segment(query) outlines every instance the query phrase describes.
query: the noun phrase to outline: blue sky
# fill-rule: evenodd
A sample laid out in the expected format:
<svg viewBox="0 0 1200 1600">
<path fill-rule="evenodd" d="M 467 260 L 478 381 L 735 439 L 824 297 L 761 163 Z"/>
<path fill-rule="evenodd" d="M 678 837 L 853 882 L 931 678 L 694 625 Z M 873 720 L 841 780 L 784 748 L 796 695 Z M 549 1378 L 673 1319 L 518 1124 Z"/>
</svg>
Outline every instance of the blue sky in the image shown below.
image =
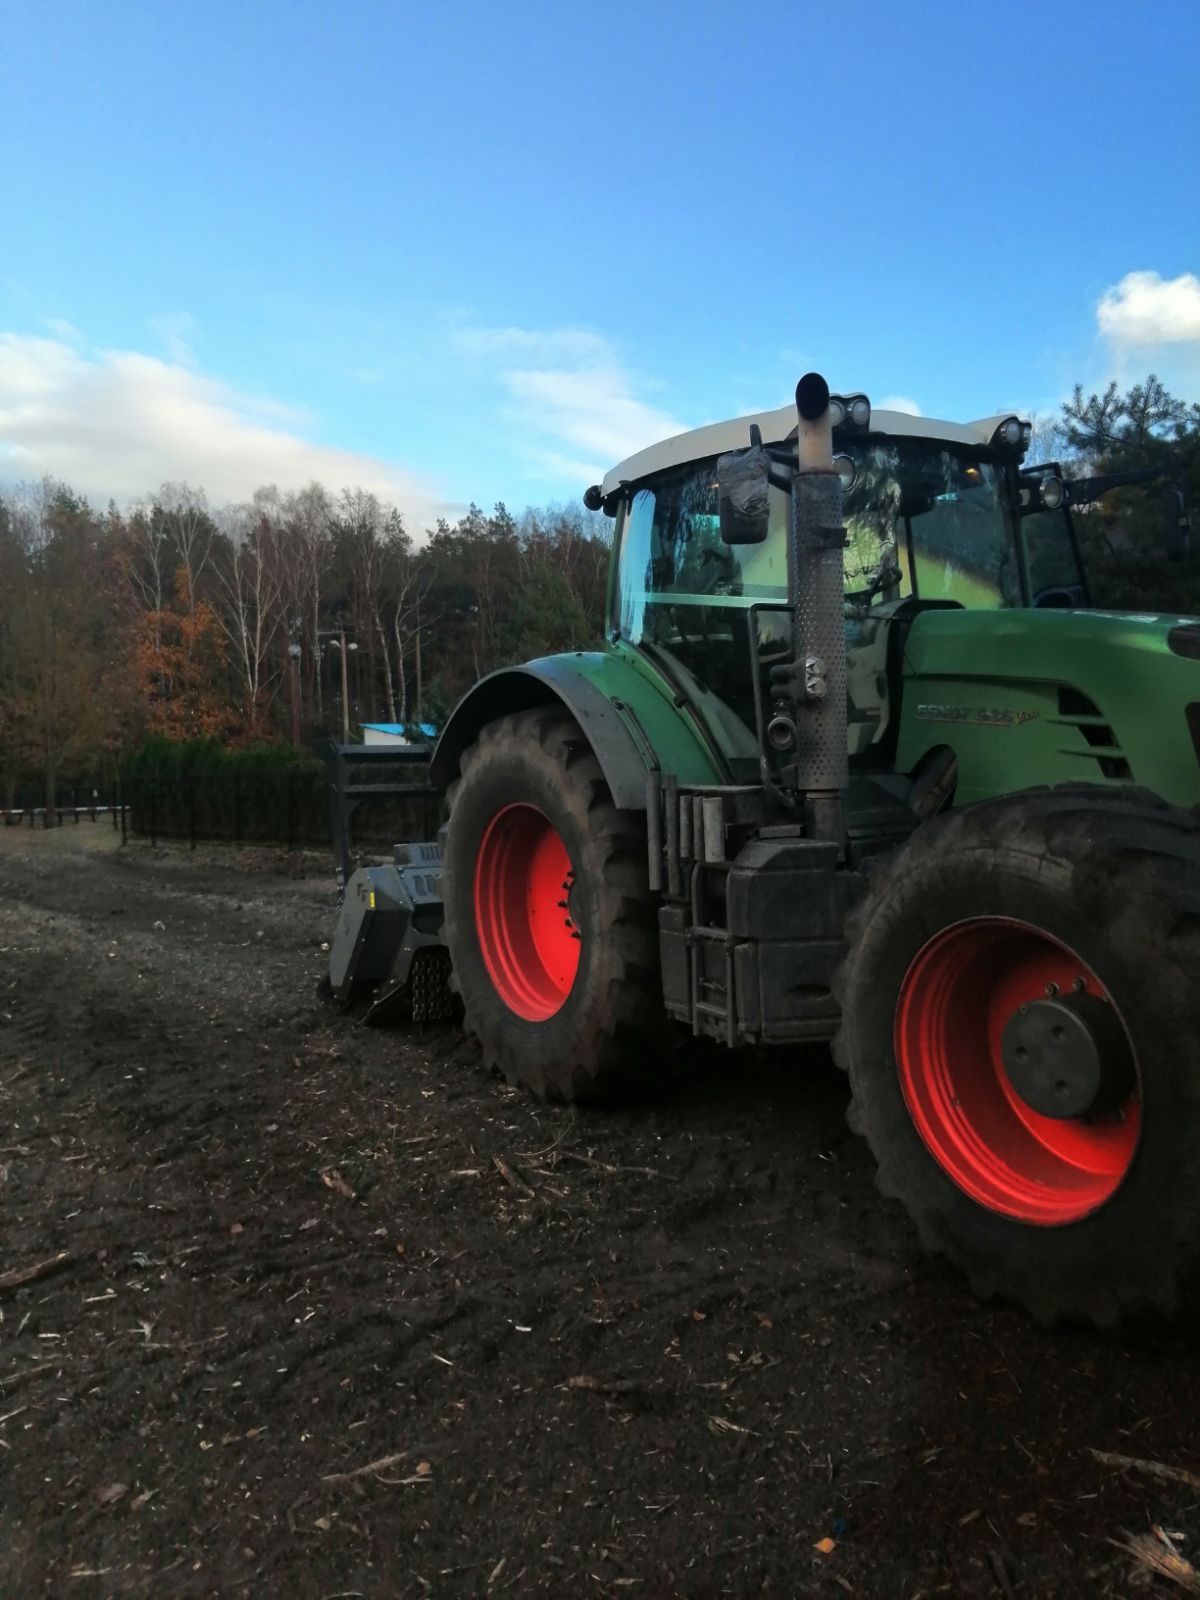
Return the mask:
<svg viewBox="0 0 1200 1600">
<path fill-rule="evenodd" d="M 360 482 L 396 499 L 415 526 L 470 499 L 520 506 L 573 496 L 626 452 L 681 427 L 785 402 L 801 370 L 950 418 L 1052 406 L 1074 383 L 1159 373 L 1188 398 L 1200 398 L 1200 3 L 857 0 L 762 9 L 698 3 L 496 4 L 185 0 L 6 0 L 0 76 L 0 476 L 63 475 L 96 497 L 128 498 L 184 476 L 219 500 L 246 496 L 255 483 Z"/>
</svg>

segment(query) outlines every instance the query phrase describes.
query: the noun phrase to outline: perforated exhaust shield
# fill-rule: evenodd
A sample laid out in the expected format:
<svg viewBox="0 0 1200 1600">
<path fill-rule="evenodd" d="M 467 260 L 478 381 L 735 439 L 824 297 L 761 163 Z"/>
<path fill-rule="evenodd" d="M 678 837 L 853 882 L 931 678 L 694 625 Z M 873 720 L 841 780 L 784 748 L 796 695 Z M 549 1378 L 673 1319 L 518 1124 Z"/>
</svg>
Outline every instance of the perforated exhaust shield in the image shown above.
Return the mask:
<svg viewBox="0 0 1200 1600">
<path fill-rule="evenodd" d="M 843 591 L 843 550 L 845 541 L 841 479 L 835 471 L 799 472 L 793 480 L 791 529 L 792 563 L 795 584 L 794 653 L 798 666 L 815 658 L 824 666 L 825 694 L 820 698 L 797 706 L 797 746 L 794 766 L 796 786 L 807 792 L 829 793 L 843 790 L 848 782 L 847 681 Z"/>
</svg>

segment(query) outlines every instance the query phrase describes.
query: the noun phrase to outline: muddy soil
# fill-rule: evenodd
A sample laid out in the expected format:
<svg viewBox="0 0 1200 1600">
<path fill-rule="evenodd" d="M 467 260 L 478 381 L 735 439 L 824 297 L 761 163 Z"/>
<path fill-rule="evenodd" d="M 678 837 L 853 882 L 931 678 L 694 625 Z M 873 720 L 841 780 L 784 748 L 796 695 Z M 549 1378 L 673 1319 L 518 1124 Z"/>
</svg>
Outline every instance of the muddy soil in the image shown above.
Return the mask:
<svg viewBox="0 0 1200 1600">
<path fill-rule="evenodd" d="M 1096 1461 L 1089 1447 L 1200 1472 L 1200 1353 L 1187 1329 L 1114 1338 L 1040 1333 L 1019 1310 L 979 1306 L 950 1272 L 922 1257 L 905 1219 L 876 1196 L 868 1154 L 844 1129 L 845 1086 L 822 1051 L 771 1059 L 696 1056 L 671 1099 L 607 1115 L 538 1107 L 487 1076 L 455 1030 L 368 1030 L 315 997 L 336 903 L 325 859 L 118 845 L 110 828 L 88 822 L 47 834 L 0 830 L 0 1277 L 67 1254 L 55 1271 L 0 1293 L 0 1596 L 634 1596 L 1098 1596 L 1179 1591 L 1117 1546 L 1160 1526 L 1200 1565 L 1200 1489 Z"/>
</svg>

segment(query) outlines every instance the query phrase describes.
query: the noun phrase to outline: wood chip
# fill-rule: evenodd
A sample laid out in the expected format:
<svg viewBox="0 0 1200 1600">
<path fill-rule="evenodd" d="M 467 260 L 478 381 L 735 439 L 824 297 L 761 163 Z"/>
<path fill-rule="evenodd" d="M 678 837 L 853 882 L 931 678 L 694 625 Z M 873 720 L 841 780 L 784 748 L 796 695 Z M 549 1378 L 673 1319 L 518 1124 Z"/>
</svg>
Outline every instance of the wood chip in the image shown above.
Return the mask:
<svg viewBox="0 0 1200 1600">
<path fill-rule="evenodd" d="M 737 1434 L 748 1435 L 755 1431 L 738 1424 L 727 1418 L 715 1414 L 708 1417 L 708 1424 L 710 1431 L 719 1434 Z"/>
<path fill-rule="evenodd" d="M 1112 1542 L 1132 1556 L 1141 1567 L 1152 1573 L 1170 1580 L 1189 1593 L 1200 1595 L 1200 1574 L 1192 1564 L 1178 1553 L 1160 1528 L 1155 1528 L 1153 1534 L 1140 1534 L 1129 1538 L 1127 1543 Z"/>
<path fill-rule="evenodd" d="M 607 1394 L 626 1394 L 638 1391 L 646 1387 L 645 1380 L 633 1378 L 627 1379 L 606 1378 L 584 1374 L 570 1376 L 566 1381 L 566 1388 L 573 1390 L 586 1391 Z"/>
<path fill-rule="evenodd" d="M 336 1168 L 322 1169 L 320 1175 L 322 1183 L 331 1190 L 352 1201 L 357 1198 L 355 1191 L 343 1177 Z"/>
</svg>

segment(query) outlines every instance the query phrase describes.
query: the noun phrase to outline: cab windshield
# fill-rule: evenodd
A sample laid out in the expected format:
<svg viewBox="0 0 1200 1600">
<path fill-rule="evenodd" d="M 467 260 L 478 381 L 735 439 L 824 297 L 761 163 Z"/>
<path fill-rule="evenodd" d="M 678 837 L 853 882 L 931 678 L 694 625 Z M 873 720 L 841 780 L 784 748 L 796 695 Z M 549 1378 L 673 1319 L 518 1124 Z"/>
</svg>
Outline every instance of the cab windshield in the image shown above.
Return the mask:
<svg viewBox="0 0 1200 1600">
<path fill-rule="evenodd" d="M 662 475 L 636 489 L 627 506 L 620 538 L 613 622 L 615 635 L 658 656 L 702 708 L 735 768 L 756 760 L 753 674 L 789 648 L 786 560 L 790 498 L 772 487 L 768 537 L 758 545 L 727 546 L 720 539 L 715 458 Z M 926 440 L 878 438 L 858 442 L 847 449 L 855 464 L 855 481 L 844 497 L 847 643 L 852 653 L 874 634 L 892 603 L 914 596 L 978 609 L 1022 606 L 1025 602 L 1017 550 L 1017 517 L 1005 468 L 987 457 Z M 1068 538 L 1055 564 L 1074 554 Z"/>
</svg>

